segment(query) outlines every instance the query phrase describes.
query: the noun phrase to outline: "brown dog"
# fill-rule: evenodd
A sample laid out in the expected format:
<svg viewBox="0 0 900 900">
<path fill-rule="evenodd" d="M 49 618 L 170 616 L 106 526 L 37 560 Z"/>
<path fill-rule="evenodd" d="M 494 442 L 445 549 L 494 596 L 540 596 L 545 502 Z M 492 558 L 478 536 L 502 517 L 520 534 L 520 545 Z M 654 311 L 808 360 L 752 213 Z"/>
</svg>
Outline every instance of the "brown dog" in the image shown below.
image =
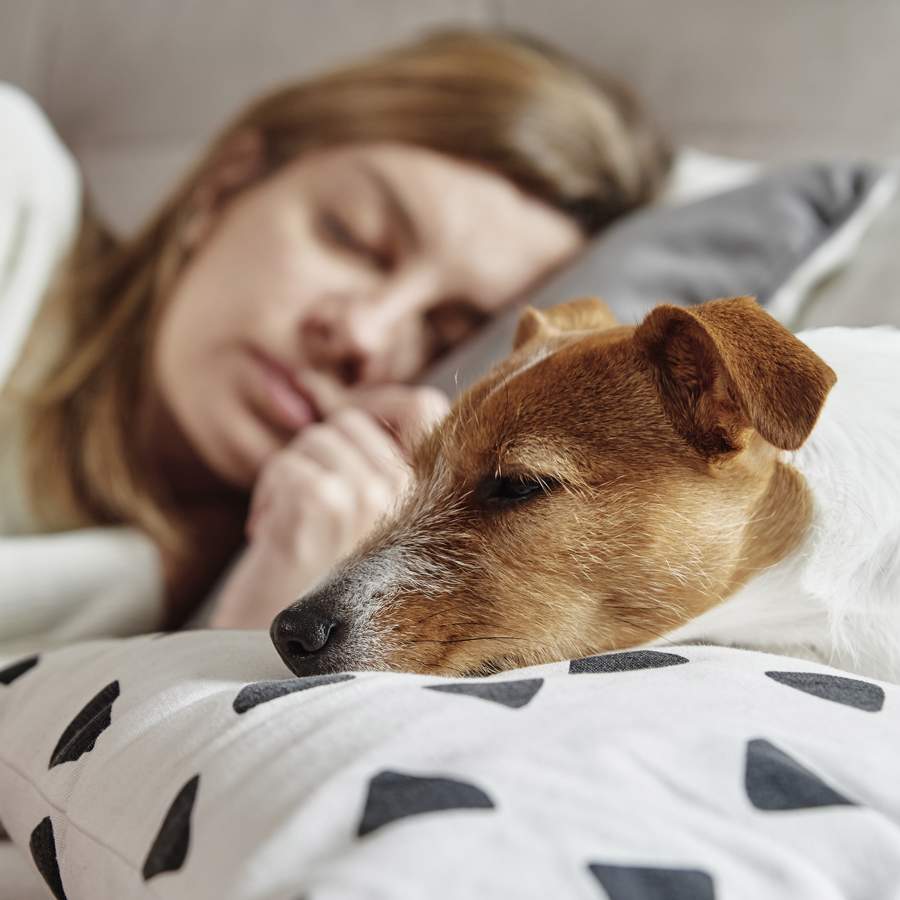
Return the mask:
<svg viewBox="0 0 900 900">
<path fill-rule="evenodd" d="M 584 298 L 541 312 L 528 308 L 520 320 L 512 355 L 460 398 L 446 418 L 418 447 L 414 457 L 415 484 L 409 497 L 319 588 L 281 613 L 272 625 L 272 637 L 287 666 L 302 675 L 350 669 L 396 669 L 451 674 L 479 674 L 642 644 L 673 630 L 726 599 L 757 574 L 786 558 L 804 537 L 812 512 L 804 477 L 781 458 L 801 445 L 810 433 L 836 377 L 827 364 L 747 297 L 709 302 L 691 309 L 660 305 L 638 327 L 618 325 L 602 301 Z"/>
</svg>

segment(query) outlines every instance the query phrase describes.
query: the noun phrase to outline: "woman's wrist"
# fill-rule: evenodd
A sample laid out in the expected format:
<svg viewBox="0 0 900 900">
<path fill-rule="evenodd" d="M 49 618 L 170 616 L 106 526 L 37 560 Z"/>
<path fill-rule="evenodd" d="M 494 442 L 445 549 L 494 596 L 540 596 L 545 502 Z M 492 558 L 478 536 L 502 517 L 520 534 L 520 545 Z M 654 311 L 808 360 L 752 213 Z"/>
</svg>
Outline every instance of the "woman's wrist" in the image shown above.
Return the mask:
<svg viewBox="0 0 900 900">
<path fill-rule="evenodd" d="M 311 572 L 276 546 L 264 541 L 253 541 L 246 547 L 241 558 L 219 593 L 209 621 L 209 628 L 247 629 L 266 628 L 278 612 L 296 600 L 312 583 L 320 573 Z"/>
</svg>

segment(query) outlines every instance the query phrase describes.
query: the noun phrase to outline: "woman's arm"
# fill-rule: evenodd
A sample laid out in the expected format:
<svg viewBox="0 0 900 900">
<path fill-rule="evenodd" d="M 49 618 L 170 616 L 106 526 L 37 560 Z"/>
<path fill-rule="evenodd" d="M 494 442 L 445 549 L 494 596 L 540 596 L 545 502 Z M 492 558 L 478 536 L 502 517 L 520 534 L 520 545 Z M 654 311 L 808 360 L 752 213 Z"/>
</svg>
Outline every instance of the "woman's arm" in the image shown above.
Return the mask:
<svg viewBox="0 0 900 900">
<path fill-rule="evenodd" d="M 322 575 L 321 567 L 312 567 L 312 571 L 303 571 L 292 558 L 265 543 L 251 543 L 244 550 L 216 601 L 209 623 L 212 628 L 254 629 L 267 627 L 276 614 L 308 590 Z"/>
</svg>

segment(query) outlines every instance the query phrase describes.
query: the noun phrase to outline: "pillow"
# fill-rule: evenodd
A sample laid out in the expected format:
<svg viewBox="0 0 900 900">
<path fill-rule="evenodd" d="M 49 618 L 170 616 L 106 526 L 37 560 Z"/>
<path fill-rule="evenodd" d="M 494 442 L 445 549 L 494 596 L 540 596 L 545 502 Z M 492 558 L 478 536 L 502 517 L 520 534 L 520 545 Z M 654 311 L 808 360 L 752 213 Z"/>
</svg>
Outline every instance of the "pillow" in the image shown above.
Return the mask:
<svg viewBox="0 0 900 900">
<path fill-rule="evenodd" d="M 750 182 L 758 178 L 763 168 L 763 164 L 755 161 L 713 154 L 690 146 L 682 146 L 677 151 L 673 160 L 671 170 L 658 200 L 661 204 L 674 204 L 697 200 L 705 196 L 723 192 Z"/>
<path fill-rule="evenodd" d="M 190 632 L 76 644 L 0 671 L 0 820 L 57 896 L 75 900 L 447 900 L 451 898 L 691 898 L 763 897 L 772 900 L 893 896 L 900 879 L 900 844 L 895 835 L 900 796 L 894 748 L 900 745 L 900 686 L 850 676 L 824 665 L 758 652 L 710 646 L 663 645 L 465 680 L 373 671 L 296 679 L 287 674 L 263 632 Z"/>
<path fill-rule="evenodd" d="M 541 308 L 583 295 L 601 296 L 624 324 L 638 321 L 660 301 L 688 305 L 719 297 L 753 295 L 789 328 L 811 287 L 842 265 L 853 254 L 866 226 L 884 206 L 896 187 L 893 171 L 870 164 L 830 163 L 794 166 L 766 174 L 748 184 L 689 203 L 648 208 L 620 220 L 595 239 L 575 262 L 563 269 L 530 296 L 495 319 L 473 338 L 436 363 L 422 380 L 452 394 L 468 385 L 509 353 L 519 314 L 525 303 Z"/>
</svg>

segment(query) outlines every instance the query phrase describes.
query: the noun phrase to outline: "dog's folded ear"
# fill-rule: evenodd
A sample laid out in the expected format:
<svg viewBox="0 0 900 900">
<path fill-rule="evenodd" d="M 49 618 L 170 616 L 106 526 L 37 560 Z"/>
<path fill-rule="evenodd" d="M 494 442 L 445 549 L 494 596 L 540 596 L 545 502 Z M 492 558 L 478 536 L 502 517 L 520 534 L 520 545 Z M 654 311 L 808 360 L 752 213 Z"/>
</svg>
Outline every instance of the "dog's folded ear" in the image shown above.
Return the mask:
<svg viewBox="0 0 900 900">
<path fill-rule="evenodd" d="M 606 303 L 596 297 L 583 297 L 542 310 L 531 307 L 526 307 L 520 317 L 513 343 L 513 349 L 517 349 L 524 344 L 533 340 L 546 340 L 567 332 L 580 331 L 601 330 L 617 326 L 618 323 Z"/>
<path fill-rule="evenodd" d="M 775 447 L 790 450 L 800 447 L 812 431 L 827 395 L 837 378 L 831 367 L 767 313 L 751 297 L 711 301 L 689 309 L 666 305 L 654 308 L 633 334 L 639 352 L 653 373 L 663 406 L 677 431 L 705 456 L 711 457 L 739 450 L 743 444 L 742 434 L 750 426 Z"/>
</svg>

